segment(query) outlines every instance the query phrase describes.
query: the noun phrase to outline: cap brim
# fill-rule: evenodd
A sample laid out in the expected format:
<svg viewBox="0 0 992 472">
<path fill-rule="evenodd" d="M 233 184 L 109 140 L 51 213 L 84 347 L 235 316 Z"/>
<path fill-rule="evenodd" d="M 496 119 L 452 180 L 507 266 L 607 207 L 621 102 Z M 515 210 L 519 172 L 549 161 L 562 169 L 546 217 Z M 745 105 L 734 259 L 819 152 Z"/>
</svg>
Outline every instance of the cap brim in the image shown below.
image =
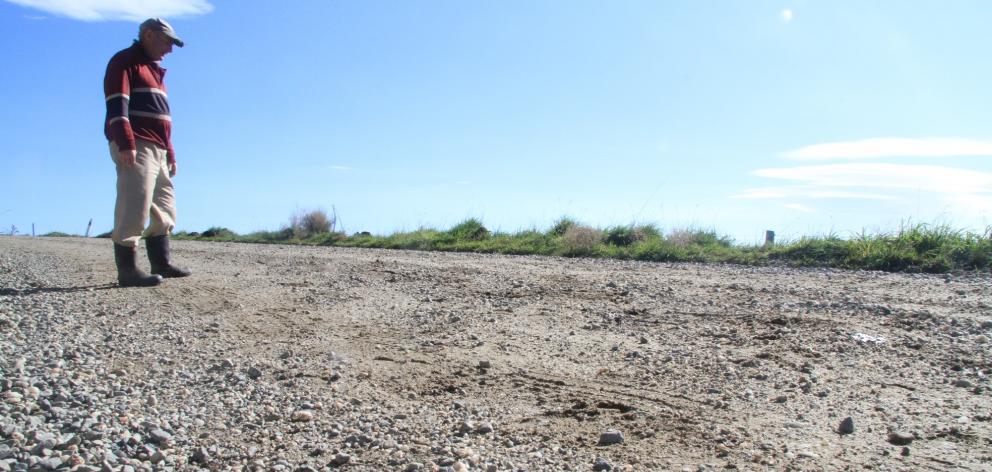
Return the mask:
<svg viewBox="0 0 992 472">
<path fill-rule="evenodd" d="M 168 31 L 162 31 L 165 35 L 171 39 L 174 44 L 180 47 L 184 47 L 184 41 Z"/>
</svg>

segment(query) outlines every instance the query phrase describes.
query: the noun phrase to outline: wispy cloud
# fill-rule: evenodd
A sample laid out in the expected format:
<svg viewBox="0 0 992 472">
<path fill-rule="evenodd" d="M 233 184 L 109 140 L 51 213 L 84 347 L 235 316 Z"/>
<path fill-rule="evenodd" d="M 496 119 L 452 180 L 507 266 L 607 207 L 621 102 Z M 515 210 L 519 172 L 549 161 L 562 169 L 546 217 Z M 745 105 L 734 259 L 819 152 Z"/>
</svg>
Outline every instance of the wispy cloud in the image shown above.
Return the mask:
<svg viewBox="0 0 992 472">
<path fill-rule="evenodd" d="M 213 10 L 213 6 L 206 0 L 145 0 L 141 1 L 125 0 L 6 0 L 10 3 L 47 12 L 54 15 L 67 17 L 84 21 L 101 21 L 118 20 L 139 21 L 156 16 L 172 18 L 205 14 Z"/>
<path fill-rule="evenodd" d="M 785 204 L 784 207 L 791 210 L 799 211 L 805 213 L 813 213 L 816 211 L 811 208 L 805 205 L 797 203 L 791 203 L 789 204 Z"/>
<path fill-rule="evenodd" d="M 816 144 L 781 153 L 784 158 L 796 160 L 862 159 L 890 157 L 944 157 L 967 156 L 992 156 L 992 141 L 949 138 L 873 138 L 861 140 L 841 142 Z"/>
<path fill-rule="evenodd" d="M 802 186 L 789 186 L 769 187 L 748 189 L 743 193 L 731 196 L 736 199 L 771 199 L 798 198 L 821 199 L 840 199 L 871 200 L 884 201 L 897 199 L 893 196 L 885 194 L 847 191 L 830 189 L 819 189 L 814 187 Z"/>
<path fill-rule="evenodd" d="M 885 163 L 866 163 L 864 164 L 840 164 L 796 167 L 792 168 L 773 168 L 759 169 L 751 173 L 758 176 L 796 181 L 805 186 L 817 189 L 847 187 L 886 189 L 909 189 L 949 194 L 982 193 L 992 192 L 992 173 L 942 166 L 889 164 Z"/>
<path fill-rule="evenodd" d="M 353 168 L 348 166 L 340 165 L 332 165 L 328 167 L 331 170 L 345 172 L 353 170 Z"/>
<path fill-rule="evenodd" d="M 792 21 L 794 16 L 793 10 L 789 9 L 784 9 L 779 14 L 780 18 L 783 22 L 788 23 Z"/>
</svg>

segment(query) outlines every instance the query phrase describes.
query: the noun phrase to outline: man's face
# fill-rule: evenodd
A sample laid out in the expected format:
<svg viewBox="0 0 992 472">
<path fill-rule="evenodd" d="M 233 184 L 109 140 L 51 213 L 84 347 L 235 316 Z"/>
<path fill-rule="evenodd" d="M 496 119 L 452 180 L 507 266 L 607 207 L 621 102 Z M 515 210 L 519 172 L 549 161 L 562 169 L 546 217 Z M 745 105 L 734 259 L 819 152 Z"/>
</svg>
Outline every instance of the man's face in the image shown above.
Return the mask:
<svg viewBox="0 0 992 472">
<path fill-rule="evenodd" d="M 173 48 L 173 40 L 160 31 L 149 30 L 143 32 L 141 44 L 146 54 L 154 61 L 159 61 L 163 59 L 165 55 L 172 52 Z"/>
</svg>

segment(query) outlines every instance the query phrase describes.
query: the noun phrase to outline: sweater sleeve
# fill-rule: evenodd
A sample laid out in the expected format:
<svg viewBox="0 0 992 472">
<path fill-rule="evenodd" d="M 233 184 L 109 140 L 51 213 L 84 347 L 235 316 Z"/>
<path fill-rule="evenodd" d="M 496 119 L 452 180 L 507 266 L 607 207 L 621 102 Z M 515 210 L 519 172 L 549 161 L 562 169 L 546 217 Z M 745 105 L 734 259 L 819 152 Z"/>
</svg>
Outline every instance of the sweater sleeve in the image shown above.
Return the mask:
<svg viewBox="0 0 992 472">
<path fill-rule="evenodd" d="M 105 133 L 107 138 L 115 143 L 119 150 L 136 150 L 136 144 L 129 118 L 129 107 L 131 87 L 127 68 L 116 56 L 108 65 L 104 80 L 104 88 L 106 104 Z"/>
</svg>

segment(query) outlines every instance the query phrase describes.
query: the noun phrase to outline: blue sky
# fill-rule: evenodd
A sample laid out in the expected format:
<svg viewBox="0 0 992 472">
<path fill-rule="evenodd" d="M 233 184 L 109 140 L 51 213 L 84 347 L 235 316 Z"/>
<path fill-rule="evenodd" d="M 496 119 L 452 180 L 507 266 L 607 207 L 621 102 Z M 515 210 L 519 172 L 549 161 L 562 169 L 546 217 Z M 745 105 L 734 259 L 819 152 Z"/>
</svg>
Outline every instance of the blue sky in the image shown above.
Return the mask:
<svg viewBox="0 0 992 472">
<path fill-rule="evenodd" d="M 104 70 L 110 55 L 129 45 L 142 18 L 167 17 L 187 44 L 165 58 L 179 169 L 176 179 L 179 215 L 177 230 L 199 231 L 221 225 L 242 233 L 280 229 L 297 210 L 335 209 L 346 232 L 388 233 L 426 226 L 446 228 L 468 217 L 480 218 L 491 230 L 545 229 L 565 215 L 594 226 L 653 223 L 666 231 L 689 227 L 715 230 L 745 244 L 762 240 L 765 229 L 775 229 L 781 238 L 896 230 L 901 223 L 944 223 L 982 233 L 992 222 L 992 62 L 987 61 L 992 3 L 983 1 L 594 1 L 576 0 L 434 1 L 224 1 L 0 0 L 0 63 L 5 64 L 0 91 L 0 230 L 83 233 L 90 217 L 96 233 L 111 229 L 115 175 L 102 132 Z"/>
</svg>

